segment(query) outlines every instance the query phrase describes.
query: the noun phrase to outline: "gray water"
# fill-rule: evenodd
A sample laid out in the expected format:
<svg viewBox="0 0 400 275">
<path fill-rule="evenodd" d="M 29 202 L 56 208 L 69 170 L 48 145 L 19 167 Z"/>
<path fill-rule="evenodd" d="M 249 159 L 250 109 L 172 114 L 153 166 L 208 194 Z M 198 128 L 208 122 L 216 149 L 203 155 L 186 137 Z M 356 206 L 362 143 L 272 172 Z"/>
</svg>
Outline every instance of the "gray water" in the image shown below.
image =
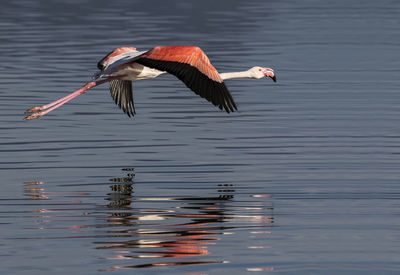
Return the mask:
<svg viewBox="0 0 400 275">
<path fill-rule="evenodd" d="M 94 274 L 114 271 L 118 274 L 231 274 L 253 273 L 333 274 L 400 274 L 400 129 L 399 57 L 400 1 L 263 1 L 259 0 L 241 1 L 66 1 L 62 4 L 51 1 L 15 0 L 2 3 L 0 11 L 0 169 L 1 181 L 0 206 L 0 274 Z M 25 109 L 55 100 L 81 87 L 96 70 L 96 62 L 112 49 L 122 46 L 133 46 L 143 51 L 159 45 L 197 45 L 203 49 L 220 72 L 243 70 L 256 65 L 275 68 L 278 80 L 277 85 L 269 79 L 228 80 L 226 83 L 239 107 L 238 113 L 226 114 L 191 92 L 175 77 L 167 75 L 151 80 L 134 82 L 134 88 L 137 116 L 128 119 L 112 102 L 107 85 L 99 86 L 38 120 L 22 121 Z"/>
</svg>

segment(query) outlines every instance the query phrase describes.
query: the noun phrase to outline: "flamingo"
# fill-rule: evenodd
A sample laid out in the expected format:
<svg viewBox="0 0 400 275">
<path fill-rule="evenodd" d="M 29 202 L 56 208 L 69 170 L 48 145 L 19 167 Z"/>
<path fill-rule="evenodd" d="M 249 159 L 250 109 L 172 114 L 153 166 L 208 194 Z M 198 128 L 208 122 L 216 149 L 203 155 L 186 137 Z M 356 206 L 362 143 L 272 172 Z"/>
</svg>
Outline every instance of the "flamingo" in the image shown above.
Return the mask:
<svg viewBox="0 0 400 275">
<path fill-rule="evenodd" d="M 154 78 L 162 74 L 167 73 L 174 75 L 179 79 L 189 88 L 198 95 L 204 98 L 220 109 L 224 110 L 228 113 L 237 110 L 237 107 L 223 80 L 237 78 L 257 78 L 270 77 L 276 83 L 276 78 L 273 69 L 255 66 L 246 71 L 226 73 L 219 73 L 213 66 L 206 55 L 199 47 L 191 46 L 159 46 L 147 51 L 139 51 L 133 47 L 124 47 L 118 48 L 108 54 L 98 62 L 97 66 L 101 70 L 93 76 L 93 81 L 86 83 L 83 87 L 72 93 L 62 98 L 45 105 L 29 109 L 24 113 L 34 113 L 24 118 L 30 120 L 41 117 L 94 87 L 104 83 L 109 82 L 111 95 L 117 105 L 129 116 L 136 114 L 134 106 L 132 88 L 132 80 L 140 80 Z"/>
</svg>

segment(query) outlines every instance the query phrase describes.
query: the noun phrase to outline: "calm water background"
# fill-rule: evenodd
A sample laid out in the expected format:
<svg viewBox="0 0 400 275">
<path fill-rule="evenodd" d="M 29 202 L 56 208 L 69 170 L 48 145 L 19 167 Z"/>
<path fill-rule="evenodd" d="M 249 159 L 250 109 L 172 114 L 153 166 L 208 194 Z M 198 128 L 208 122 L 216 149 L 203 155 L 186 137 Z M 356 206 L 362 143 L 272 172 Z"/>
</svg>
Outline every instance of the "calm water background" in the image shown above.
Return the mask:
<svg viewBox="0 0 400 275">
<path fill-rule="evenodd" d="M 140 274 L 216 274 L 256 272 L 320 274 L 348 273 L 371 274 L 400 272 L 400 95 L 399 91 L 400 1 L 209 1 L 67 1 L 63 4 L 46 1 L 4 1 L 0 11 L 0 173 L 1 177 L 0 210 L 0 270 L 2 274 L 93 274 L 110 271 L 125 274 L 136 272 Z M 95 64 L 104 54 L 117 47 L 129 45 L 142 49 L 174 44 L 195 45 L 202 47 L 220 72 L 242 70 L 257 65 L 276 68 L 278 84 L 268 80 L 230 80 L 226 82 L 239 107 L 239 112 L 227 115 L 190 92 L 175 77 L 167 75 L 151 80 L 134 82 L 137 117 L 127 118 L 112 102 L 106 85 L 97 87 L 39 120 L 23 121 L 23 110 L 50 102 L 80 87 L 96 71 Z"/>
</svg>

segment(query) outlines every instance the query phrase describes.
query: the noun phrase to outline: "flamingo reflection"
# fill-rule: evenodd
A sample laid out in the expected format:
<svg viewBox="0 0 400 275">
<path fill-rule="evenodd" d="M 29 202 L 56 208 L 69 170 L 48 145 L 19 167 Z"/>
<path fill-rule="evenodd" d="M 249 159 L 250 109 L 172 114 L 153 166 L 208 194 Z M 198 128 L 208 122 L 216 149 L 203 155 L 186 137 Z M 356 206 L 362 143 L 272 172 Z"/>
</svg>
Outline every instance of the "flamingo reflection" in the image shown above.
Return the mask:
<svg viewBox="0 0 400 275">
<path fill-rule="evenodd" d="M 142 263 L 146 260 L 157 259 L 185 258 L 211 255 L 209 246 L 214 245 L 220 240 L 220 236 L 225 228 L 221 225 L 229 218 L 229 208 L 227 204 L 234 196 L 235 191 L 232 185 L 220 185 L 217 195 L 208 197 L 187 197 L 181 198 L 149 197 L 134 197 L 132 176 L 123 178 L 116 178 L 112 179 L 111 191 L 105 199 L 109 201 L 106 208 L 112 210 L 106 220 L 110 229 L 106 232 L 112 236 L 125 237 L 123 240 L 115 238 L 111 241 L 95 242 L 99 249 L 113 250 L 113 255 L 106 259 L 111 260 L 130 260 L 133 264 L 137 258 L 141 260 L 135 264 L 111 266 L 107 271 L 131 268 L 146 268 L 160 266 L 183 265 L 195 265 L 220 263 L 224 261 L 204 260 L 185 260 Z M 162 201 L 180 201 L 180 205 L 169 209 L 160 208 L 154 210 L 154 202 Z M 135 209 L 135 203 L 151 204 L 151 208 L 145 208 Z"/>
<path fill-rule="evenodd" d="M 35 207 L 28 216 L 35 225 L 24 229 L 40 230 L 39 234 L 28 239 L 91 239 L 97 250 L 105 254 L 102 258 L 107 259 L 106 266 L 102 271 L 113 271 L 123 269 L 146 268 L 165 266 L 199 265 L 226 263 L 214 256 L 212 247 L 223 244 L 226 238 L 222 239 L 223 235 L 233 234 L 232 229 L 250 229 L 249 233 L 254 237 L 272 233 L 265 228 L 272 226 L 273 220 L 271 213 L 273 209 L 268 194 L 251 194 L 249 198 L 266 198 L 252 203 L 246 200 L 242 200 L 232 184 L 224 184 L 216 185 L 200 194 L 209 193 L 209 195 L 197 195 L 166 197 L 171 191 L 165 193 L 161 191 L 171 185 L 161 185 L 157 188 L 147 189 L 148 195 L 143 195 L 145 188 L 135 187 L 133 169 L 125 169 L 126 175 L 110 179 L 109 190 L 105 197 L 106 203 L 98 201 L 99 196 L 86 192 L 69 192 L 74 184 L 67 184 L 68 192 L 63 191 L 61 186 L 47 185 L 50 192 L 45 190 L 43 181 L 24 182 L 24 194 L 28 200 L 38 200 L 29 203 L 29 207 Z M 254 243 L 246 247 L 249 249 L 269 249 L 268 243 Z M 88 188 L 78 183 L 79 189 L 87 190 Z M 101 192 L 100 198 L 104 198 L 103 192 L 95 188 L 97 192 Z M 182 189 L 178 193 L 183 194 L 189 190 Z M 141 191 L 138 196 L 136 189 Z M 194 193 L 190 189 L 189 194 Z"/>
<path fill-rule="evenodd" d="M 25 185 L 24 190 L 24 195 L 32 199 L 46 199 L 50 198 L 46 195 L 44 188 L 41 185 L 45 184 L 44 183 L 40 181 L 32 181 L 30 182 L 25 182 L 24 185 Z"/>
</svg>

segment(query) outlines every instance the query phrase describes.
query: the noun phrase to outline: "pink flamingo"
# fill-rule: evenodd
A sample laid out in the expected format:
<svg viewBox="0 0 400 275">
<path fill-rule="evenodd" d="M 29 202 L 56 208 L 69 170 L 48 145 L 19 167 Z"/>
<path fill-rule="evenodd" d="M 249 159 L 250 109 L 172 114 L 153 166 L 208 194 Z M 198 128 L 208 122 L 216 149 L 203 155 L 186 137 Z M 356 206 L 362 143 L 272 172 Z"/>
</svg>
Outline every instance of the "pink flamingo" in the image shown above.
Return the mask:
<svg viewBox="0 0 400 275">
<path fill-rule="evenodd" d="M 80 95 L 92 88 L 103 83 L 110 82 L 110 90 L 112 97 L 117 105 L 129 116 L 134 115 L 135 111 L 133 100 L 132 87 L 132 80 L 138 80 L 154 78 L 162 74 L 167 73 L 173 74 L 195 93 L 211 102 L 212 104 L 229 113 L 238 109 L 232 97 L 224 83 L 224 80 L 235 78 L 262 78 L 266 76 L 271 77 L 275 83 L 276 79 L 273 69 L 260 67 L 254 67 L 246 71 L 226 73 L 219 73 L 213 66 L 206 55 L 199 47 L 189 46 L 160 46 L 147 51 L 139 51 L 132 47 L 125 47 L 119 48 L 111 52 L 98 62 L 98 67 L 101 71 L 94 75 L 94 80 L 99 79 L 103 79 L 86 83 L 83 87 L 72 93 L 60 99 L 45 105 L 32 108 L 25 112 L 34 114 L 25 117 L 25 120 L 30 120 L 38 118 L 61 106 L 67 102 Z"/>
</svg>

